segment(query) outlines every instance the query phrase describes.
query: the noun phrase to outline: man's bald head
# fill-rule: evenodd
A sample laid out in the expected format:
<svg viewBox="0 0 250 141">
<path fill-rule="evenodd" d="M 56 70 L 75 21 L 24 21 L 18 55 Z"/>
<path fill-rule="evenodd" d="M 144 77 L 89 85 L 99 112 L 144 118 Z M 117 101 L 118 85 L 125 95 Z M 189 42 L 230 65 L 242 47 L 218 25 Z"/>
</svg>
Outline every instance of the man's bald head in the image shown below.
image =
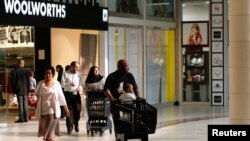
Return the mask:
<svg viewBox="0 0 250 141">
<path fill-rule="evenodd" d="M 126 59 L 120 59 L 117 64 L 117 69 L 122 73 L 127 73 L 129 71 L 129 67 L 128 63 Z"/>
</svg>

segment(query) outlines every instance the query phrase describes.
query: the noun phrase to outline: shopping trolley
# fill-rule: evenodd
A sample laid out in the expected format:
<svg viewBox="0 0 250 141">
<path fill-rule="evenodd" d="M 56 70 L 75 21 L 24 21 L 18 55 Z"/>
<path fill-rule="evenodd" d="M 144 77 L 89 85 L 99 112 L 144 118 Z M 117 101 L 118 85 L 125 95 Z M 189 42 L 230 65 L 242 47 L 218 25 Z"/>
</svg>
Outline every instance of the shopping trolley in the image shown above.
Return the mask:
<svg viewBox="0 0 250 141">
<path fill-rule="evenodd" d="M 110 101 L 106 97 L 103 92 L 88 91 L 87 94 L 86 103 L 88 118 L 87 123 L 86 121 L 87 134 L 91 133 L 91 136 L 95 135 L 93 134 L 99 131 L 101 137 L 105 130 L 109 130 L 110 134 L 112 134 L 112 123 L 110 119 Z"/>
<path fill-rule="evenodd" d="M 116 133 L 116 140 L 119 141 L 126 141 L 129 139 L 135 139 L 139 138 L 143 141 L 148 141 L 148 134 L 152 134 L 155 133 L 157 122 L 157 109 L 151 105 L 145 102 L 139 101 L 133 101 L 135 102 L 125 103 L 127 104 L 122 104 L 119 102 L 114 103 L 112 108 L 115 133 Z"/>
</svg>

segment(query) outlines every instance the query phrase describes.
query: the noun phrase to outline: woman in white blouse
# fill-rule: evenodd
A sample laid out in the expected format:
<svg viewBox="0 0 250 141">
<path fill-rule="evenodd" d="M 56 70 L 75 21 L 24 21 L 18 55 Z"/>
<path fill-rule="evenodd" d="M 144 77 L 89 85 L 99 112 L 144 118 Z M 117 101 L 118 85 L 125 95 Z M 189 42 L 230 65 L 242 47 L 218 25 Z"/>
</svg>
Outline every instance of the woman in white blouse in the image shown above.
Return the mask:
<svg viewBox="0 0 250 141">
<path fill-rule="evenodd" d="M 53 79 L 54 75 L 55 75 L 55 71 L 54 67 L 50 66 L 49 66 L 45 68 L 45 79 L 40 81 L 37 86 L 35 93 L 38 98 L 38 102 L 36 112 L 36 117 L 40 119 L 39 120 L 38 137 L 39 137 L 43 136 L 43 140 L 48 141 L 54 141 L 56 136 L 59 136 L 59 121 L 61 113 L 61 111 L 60 106 L 64 106 L 64 109 L 66 114 L 69 118 L 70 113 L 69 112 L 63 92 L 60 84 L 61 83 L 56 80 Z"/>
</svg>

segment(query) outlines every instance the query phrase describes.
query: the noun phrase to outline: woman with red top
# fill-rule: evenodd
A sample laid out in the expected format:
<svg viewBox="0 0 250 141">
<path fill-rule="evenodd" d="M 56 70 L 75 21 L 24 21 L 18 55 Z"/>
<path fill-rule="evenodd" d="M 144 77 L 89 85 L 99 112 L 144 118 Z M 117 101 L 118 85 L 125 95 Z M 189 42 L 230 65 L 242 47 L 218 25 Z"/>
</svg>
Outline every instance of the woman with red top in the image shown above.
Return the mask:
<svg viewBox="0 0 250 141">
<path fill-rule="evenodd" d="M 202 41 L 202 35 L 201 34 L 199 25 L 196 23 L 194 23 L 191 28 L 191 32 L 187 43 L 189 45 L 201 45 Z"/>
</svg>

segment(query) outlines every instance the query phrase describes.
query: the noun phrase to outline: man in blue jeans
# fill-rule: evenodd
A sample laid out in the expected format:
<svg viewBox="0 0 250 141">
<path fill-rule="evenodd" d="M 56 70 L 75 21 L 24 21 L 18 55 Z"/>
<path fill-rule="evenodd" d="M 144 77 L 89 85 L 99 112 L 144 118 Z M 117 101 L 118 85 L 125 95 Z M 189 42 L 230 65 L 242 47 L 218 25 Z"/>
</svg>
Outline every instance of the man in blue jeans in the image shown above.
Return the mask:
<svg viewBox="0 0 250 141">
<path fill-rule="evenodd" d="M 13 93 L 17 95 L 18 106 L 19 112 L 19 119 L 15 121 L 17 123 L 28 122 L 29 117 L 28 110 L 28 95 L 30 87 L 30 83 L 29 70 L 24 68 L 25 63 L 23 59 L 19 59 L 18 61 L 18 65 L 16 68 L 15 67 L 11 73 L 12 81 L 12 83 Z"/>
</svg>

